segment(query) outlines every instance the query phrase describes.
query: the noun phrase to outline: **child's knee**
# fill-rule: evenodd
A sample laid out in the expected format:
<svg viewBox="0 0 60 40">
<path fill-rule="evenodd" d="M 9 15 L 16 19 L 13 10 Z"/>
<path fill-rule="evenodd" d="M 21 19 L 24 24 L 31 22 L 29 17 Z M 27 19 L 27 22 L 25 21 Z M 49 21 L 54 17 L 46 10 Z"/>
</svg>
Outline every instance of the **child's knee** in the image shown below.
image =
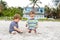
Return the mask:
<svg viewBox="0 0 60 40">
<path fill-rule="evenodd" d="M 16 31 L 12 31 L 11 34 L 16 34 L 17 32 Z"/>
</svg>

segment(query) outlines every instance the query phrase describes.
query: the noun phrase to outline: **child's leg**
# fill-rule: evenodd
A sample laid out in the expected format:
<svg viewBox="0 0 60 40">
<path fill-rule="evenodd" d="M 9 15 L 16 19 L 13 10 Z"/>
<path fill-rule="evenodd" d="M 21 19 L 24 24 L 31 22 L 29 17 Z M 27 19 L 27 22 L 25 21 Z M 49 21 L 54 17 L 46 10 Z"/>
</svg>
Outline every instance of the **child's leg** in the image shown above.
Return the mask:
<svg viewBox="0 0 60 40">
<path fill-rule="evenodd" d="M 36 33 L 36 29 L 34 29 L 35 34 Z"/>
</svg>

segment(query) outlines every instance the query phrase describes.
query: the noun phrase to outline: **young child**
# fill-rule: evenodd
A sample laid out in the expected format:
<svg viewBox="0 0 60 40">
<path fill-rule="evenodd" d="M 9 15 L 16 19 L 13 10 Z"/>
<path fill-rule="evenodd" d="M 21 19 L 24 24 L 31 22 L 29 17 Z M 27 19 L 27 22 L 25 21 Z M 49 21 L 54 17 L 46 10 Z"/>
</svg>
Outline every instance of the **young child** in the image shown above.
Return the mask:
<svg viewBox="0 0 60 40">
<path fill-rule="evenodd" d="M 36 29 L 38 25 L 38 21 L 35 17 L 35 12 L 33 11 L 31 11 L 29 15 L 30 17 L 30 19 L 28 19 L 26 27 L 28 26 L 28 30 L 30 31 L 27 32 L 31 33 L 32 29 L 36 34 Z"/>
<path fill-rule="evenodd" d="M 18 23 L 21 18 L 19 14 L 15 14 L 13 19 L 13 23 L 12 21 L 9 28 L 9 32 L 12 34 L 16 34 L 18 31 L 18 33 L 22 33 L 22 31 L 18 28 L 18 26 L 19 28 Z"/>
</svg>

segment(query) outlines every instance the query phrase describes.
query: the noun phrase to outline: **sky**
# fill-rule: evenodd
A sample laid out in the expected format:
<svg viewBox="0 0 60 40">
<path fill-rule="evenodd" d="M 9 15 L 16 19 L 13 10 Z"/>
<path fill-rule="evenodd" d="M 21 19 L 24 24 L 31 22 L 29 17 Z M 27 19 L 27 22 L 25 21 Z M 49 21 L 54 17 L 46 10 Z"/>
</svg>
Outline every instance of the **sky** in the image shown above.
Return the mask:
<svg viewBox="0 0 60 40">
<path fill-rule="evenodd" d="M 3 0 L 6 1 L 8 6 L 10 7 L 14 6 L 12 7 L 19 7 L 17 6 L 23 7 L 27 7 L 25 6 L 30 5 L 28 4 L 32 2 L 28 0 Z M 39 4 L 37 5 L 44 7 L 46 5 L 50 6 L 51 8 L 53 5 L 53 4 L 51 0 L 38 0 L 42 2 L 42 4 L 37 3 Z"/>
</svg>

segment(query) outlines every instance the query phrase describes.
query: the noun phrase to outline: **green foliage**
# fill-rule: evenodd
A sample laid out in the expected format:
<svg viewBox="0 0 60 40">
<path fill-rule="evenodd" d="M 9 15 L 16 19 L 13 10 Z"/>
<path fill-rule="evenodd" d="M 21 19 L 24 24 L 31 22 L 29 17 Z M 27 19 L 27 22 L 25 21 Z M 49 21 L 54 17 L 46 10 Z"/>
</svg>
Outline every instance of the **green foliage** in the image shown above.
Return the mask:
<svg viewBox="0 0 60 40">
<path fill-rule="evenodd" d="M 23 8 L 19 7 L 17 8 L 13 7 L 7 8 L 7 3 L 6 2 L 1 0 L 0 3 L 0 17 L 3 16 L 11 17 L 15 15 L 17 13 L 21 15 L 22 17 L 23 15 Z"/>
<path fill-rule="evenodd" d="M 45 13 L 50 13 L 51 10 L 46 4 L 45 9 Z"/>
<path fill-rule="evenodd" d="M 23 21 L 25 21 L 29 18 L 22 18 Z"/>
<path fill-rule="evenodd" d="M 23 10 L 18 8 L 10 7 L 12 8 L 7 8 L 7 9 L 3 11 L 4 16 L 10 16 L 8 17 L 13 16 L 17 13 L 21 15 L 22 17 L 23 15 Z"/>
<path fill-rule="evenodd" d="M 60 0 L 51 0 L 54 2 L 55 6 L 57 6 L 60 1 Z"/>
<path fill-rule="evenodd" d="M 58 8 L 51 8 L 46 5 L 45 8 L 45 15 L 46 13 L 48 18 L 49 16 L 55 18 L 60 18 L 60 4 L 56 7 Z"/>
</svg>

